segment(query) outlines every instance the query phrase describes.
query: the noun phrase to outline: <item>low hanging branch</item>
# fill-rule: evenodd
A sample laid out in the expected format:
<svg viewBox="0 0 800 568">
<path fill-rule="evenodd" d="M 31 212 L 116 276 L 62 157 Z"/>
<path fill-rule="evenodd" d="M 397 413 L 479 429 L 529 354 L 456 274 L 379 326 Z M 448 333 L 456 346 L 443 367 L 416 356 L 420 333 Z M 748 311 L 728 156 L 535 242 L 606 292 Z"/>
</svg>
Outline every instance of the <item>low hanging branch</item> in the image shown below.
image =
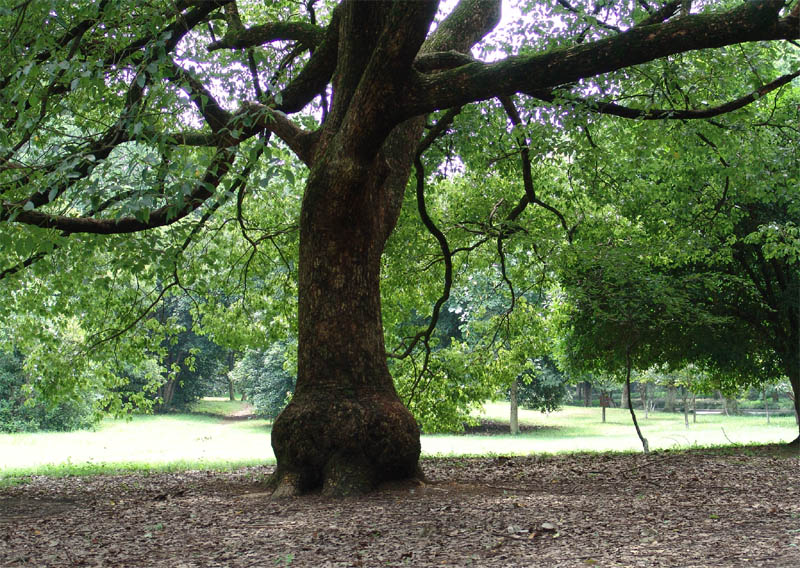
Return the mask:
<svg viewBox="0 0 800 568">
<path fill-rule="evenodd" d="M 508 218 L 509 221 L 514 220 L 524 210 L 527 205 L 532 203 L 541 207 L 555 215 L 558 219 L 567 236 L 568 240 L 571 244 L 576 226 L 569 227 L 563 214 L 556 208 L 542 201 L 537 197 L 533 183 L 529 145 L 525 137 L 519 136 L 517 142 L 521 149 L 520 153 L 522 162 L 521 163 L 525 196 L 511 213 Z M 513 125 L 518 128 L 522 123 L 521 117 L 513 102 L 510 97 L 500 97 L 499 99 Z"/>
<path fill-rule="evenodd" d="M 442 252 L 445 269 L 443 289 L 432 310 L 431 319 L 428 327 L 411 338 L 410 342 L 402 353 L 387 354 L 389 357 L 401 359 L 409 356 L 421 339 L 426 347 L 426 367 L 430 350 L 429 341 L 437 323 L 441 307 L 449 297 L 452 285 L 452 252 L 446 237 L 433 221 L 428 213 L 424 195 L 425 181 L 425 172 L 421 160 L 422 155 L 438 137 L 442 135 L 451 124 L 462 108 L 458 107 L 447 111 L 437 124 L 433 126 L 425 137 L 419 144 L 414 159 L 416 186 L 416 197 L 419 215 L 424 225 L 437 241 Z"/>
<path fill-rule="evenodd" d="M 748 94 L 723 104 L 705 109 L 690 109 L 686 110 L 668 109 L 637 109 L 609 102 L 595 101 L 584 97 L 558 96 L 552 91 L 547 92 L 533 91 L 525 93 L 540 100 L 551 103 L 558 100 L 565 103 L 572 103 L 586 106 L 590 111 L 626 118 L 644 120 L 662 120 L 667 119 L 686 120 L 707 119 L 722 115 L 742 108 L 748 105 L 769 93 L 787 84 L 800 75 L 800 70 L 782 76 L 762 86 Z"/>
<path fill-rule="evenodd" d="M 433 307 L 428 327 L 415 335 L 402 353 L 386 354 L 390 357 L 400 359 L 408 357 L 421 340 L 425 351 L 422 367 L 416 376 L 409 395 L 409 401 L 413 398 L 420 381 L 427 371 L 431 353 L 430 340 L 437 324 L 442 306 L 449 299 L 452 286 L 452 276 L 453 272 L 452 261 L 453 254 L 445 235 L 436 225 L 428 213 L 424 195 L 425 181 L 425 172 L 421 157 L 425 150 L 440 136 L 445 132 L 462 108 L 458 107 L 447 111 L 443 117 L 439 120 L 418 145 L 414 160 L 416 183 L 416 197 L 419 215 L 426 228 L 436 239 L 442 252 L 445 268 L 444 280 L 442 292 Z"/>
<path fill-rule="evenodd" d="M 115 234 L 133 233 L 172 224 L 199 208 L 214 193 L 208 188 L 216 188 L 222 179 L 228 172 L 235 158 L 235 149 L 220 149 L 207 168 L 204 177 L 197 182 L 193 190 L 181 204 L 172 204 L 153 210 L 146 221 L 135 217 L 124 217 L 117 219 L 99 219 L 91 217 L 74 217 L 48 214 L 34 209 L 30 210 L 3 211 L 2 216 L 12 216 L 15 221 L 44 228 L 56 229 L 70 233 Z"/>
</svg>

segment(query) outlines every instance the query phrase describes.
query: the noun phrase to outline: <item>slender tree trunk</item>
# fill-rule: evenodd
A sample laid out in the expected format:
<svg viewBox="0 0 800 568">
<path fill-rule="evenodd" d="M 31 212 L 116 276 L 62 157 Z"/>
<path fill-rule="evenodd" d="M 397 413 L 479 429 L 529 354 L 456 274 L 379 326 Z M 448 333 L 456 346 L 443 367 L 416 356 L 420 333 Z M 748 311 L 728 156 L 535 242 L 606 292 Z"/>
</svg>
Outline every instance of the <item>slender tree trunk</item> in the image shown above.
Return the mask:
<svg viewBox="0 0 800 568">
<path fill-rule="evenodd" d="M 515 378 L 512 382 L 510 390 L 510 394 L 509 398 L 510 402 L 510 432 L 513 436 L 519 434 L 518 407 L 518 379 Z"/>
<path fill-rule="evenodd" d="M 621 400 L 620 405 L 621 408 L 627 408 L 629 403 L 628 402 L 630 394 L 629 387 L 627 384 L 624 384 L 622 388 Z"/>
<path fill-rule="evenodd" d="M 692 392 L 692 409 L 693 415 L 692 422 L 695 423 L 697 422 L 697 414 L 696 397 L 696 393 Z"/>
<path fill-rule="evenodd" d="M 685 426 L 686 429 L 689 429 L 688 408 L 687 391 L 685 387 L 681 387 L 682 394 L 683 410 Z"/>
<path fill-rule="evenodd" d="M 230 372 L 233 368 L 235 363 L 235 353 L 231 350 L 228 355 L 228 372 L 226 376 L 228 384 L 229 398 L 230 401 L 235 401 L 235 386 L 233 380 L 231 379 Z"/>
<path fill-rule="evenodd" d="M 605 390 L 601 391 L 600 400 L 601 405 L 602 409 L 602 422 L 606 424 L 606 410 L 609 405 L 611 399 L 610 392 Z"/>
<path fill-rule="evenodd" d="M 647 439 L 643 436 L 636 417 L 631 399 L 629 396 L 628 407 L 636 432 L 642 444 L 644 453 L 649 454 L 649 444 Z M 630 347 L 626 351 L 626 376 L 625 381 L 626 387 L 630 390 L 631 361 L 630 354 Z"/>
</svg>

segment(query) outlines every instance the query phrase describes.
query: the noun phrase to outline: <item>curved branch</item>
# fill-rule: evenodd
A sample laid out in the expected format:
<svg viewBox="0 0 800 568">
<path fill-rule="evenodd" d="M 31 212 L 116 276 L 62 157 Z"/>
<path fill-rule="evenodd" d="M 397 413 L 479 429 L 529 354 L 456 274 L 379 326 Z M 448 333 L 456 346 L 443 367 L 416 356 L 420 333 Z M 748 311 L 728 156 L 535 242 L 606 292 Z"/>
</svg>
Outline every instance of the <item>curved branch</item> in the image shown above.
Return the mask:
<svg viewBox="0 0 800 568">
<path fill-rule="evenodd" d="M 178 65 L 173 61 L 171 65 L 172 74 L 169 78 L 185 89 L 190 99 L 208 124 L 212 131 L 217 132 L 225 128 L 233 115 L 222 107 L 217 101 L 213 94 L 190 72 Z"/>
<path fill-rule="evenodd" d="M 185 217 L 198 208 L 215 193 L 208 188 L 215 188 L 228 172 L 235 158 L 235 152 L 230 149 L 219 150 L 207 168 L 204 178 L 198 182 L 195 188 L 182 204 L 172 204 L 153 210 L 145 221 L 135 217 L 123 217 L 119 219 L 99 219 L 91 217 L 73 217 L 49 214 L 36 210 L 9 210 L 3 207 L 2 216 L 20 223 L 46 228 L 56 229 L 70 233 L 116 234 L 138 232 L 158 227 L 170 225 Z"/>
<path fill-rule="evenodd" d="M 499 96 L 547 89 L 680 53 L 755 41 L 800 38 L 800 29 L 793 18 L 780 19 L 778 15 L 784 4 L 784 0 L 752 0 L 726 12 L 685 16 L 662 24 L 635 27 L 623 33 L 593 42 L 532 55 L 515 56 L 493 63 L 471 63 L 451 70 L 433 74 L 414 73 L 400 111 L 401 116 L 408 117 Z"/>
<path fill-rule="evenodd" d="M 224 37 L 208 45 L 208 50 L 213 51 L 221 49 L 244 49 L 279 41 L 298 41 L 307 49 L 314 49 L 322 43 L 327 30 L 313 24 L 302 22 L 272 22 L 236 30 L 229 28 Z"/>
<path fill-rule="evenodd" d="M 638 109 L 607 102 L 595 101 L 581 97 L 568 97 L 567 101 L 587 106 L 591 110 L 599 113 L 634 119 L 649 120 L 677 119 L 682 120 L 704 119 L 711 118 L 737 110 L 744 107 L 771 92 L 787 84 L 800 75 L 800 70 L 789 74 L 786 74 L 746 95 L 720 105 L 703 109 L 680 110 L 664 109 Z M 546 102 L 554 102 L 557 98 L 553 92 L 532 92 L 527 94 Z"/>
<path fill-rule="evenodd" d="M 540 200 L 536 195 L 532 177 L 531 164 L 528 142 L 523 137 L 518 137 L 518 143 L 521 148 L 521 153 L 523 181 L 525 196 L 510 214 L 508 220 L 514 220 L 524 209 L 527 203 L 531 203 L 539 206 L 554 214 L 559 220 L 563 228 L 567 235 L 568 241 L 572 242 L 573 235 L 575 228 L 570 229 L 563 214 L 556 208 Z M 516 126 L 520 126 L 522 123 L 521 118 L 515 106 L 509 97 L 500 97 L 500 100 L 511 122 Z"/>
<path fill-rule="evenodd" d="M 205 21 L 212 12 L 232 2 L 234 0 L 208 0 L 201 2 L 197 2 L 196 8 L 186 14 L 177 14 L 174 22 L 148 36 L 135 40 L 122 49 L 107 56 L 103 61 L 105 65 L 116 65 L 130 57 L 136 62 L 145 55 L 143 48 L 158 38 L 166 38 L 165 43 L 162 47 L 164 52 L 171 53 L 188 32 L 201 23 Z M 184 6 L 179 6 L 180 10 Z"/>
<path fill-rule="evenodd" d="M 291 121 L 286 114 L 278 110 L 274 110 L 267 106 L 255 102 L 247 101 L 235 116 L 229 128 L 235 128 L 240 124 L 249 124 L 243 136 L 247 137 L 266 130 L 278 136 L 305 164 L 311 166 L 314 148 L 317 138 L 317 133 L 304 130 Z"/>
<path fill-rule="evenodd" d="M 637 26 L 642 26 L 658 24 L 670 18 L 677 13 L 680 8 L 682 3 L 681 0 L 672 0 L 655 11 L 641 21 L 637 23 Z"/>
<path fill-rule="evenodd" d="M 497 238 L 497 251 L 500 262 L 501 277 L 508 288 L 511 295 L 511 302 L 506 312 L 506 316 L 510 315 L 515 309 L 517 298 L 515 290 L 512 282 L 507 274 L 506 259 L 505 253 L 503 249 L 503 237 L 501 236 Z"/>
<path fill-rule="evenodd" d="M 445 269 L 443 289 L 441 294 L 434 305 L 428 327 L 415 335 L 402 353 L 398 354 L 388 354 L 389 357 L 398 358 L 405 358 L 411 353 L 421 339 L 425 347 L 425 358 L 422 370 L 418 375 L 419 378 L 425 373 L 430 354 L 430 346 L 429 342 L 438 321 L 441 308 L 449 298 L 452 285 L 452 254 L 446 237 L 429 216 L 424 196 L 425 174 L 421 159 L 422 154 L 449 126 L 461 109 L 449 109 L 445 114 L 428 133 L 418 146 L 414 159 L 416 182 L 416 197 L 419 215 L 426 228 L 437 241 L 442 252 L 442 257 L 445 264 Z"/>
<path fill-rule="evenodd" d="M 333 12 L 330 23 L 325 31 L 324 37 L 307 63 L 296 77 L 274 98 L 281 103 L 276 105 L 277 109 L 289 114 L 299 111 L 315 97 L 324 91 L 334 72 L 338 61 L 339 20 L 340 9 L 337 7 Z"/>
<path fill-rule="evenodd" d="M 100 21 L 100 15 L 102 15 L 110 1 L 108 0 L 101 0 L 96 7 L 98 16 L 84 19 L 67 31 L 56 43 L 58 48 L 63 48 L 73 40 L 79 38 Z M 44 63 L 53 56 L 53 51 L 49 49 L 45 49 L 34 56 L 33 59 L 36 63 Z M 10 74 L 0 79 L 0 90 L 5 89 L 14 78 L 14 74 Z"/>
<path fill-rule="evenodd" d="M 559 5 L 560 5 L 569 12 L 579 16 L 586 18 L 586 20 L 602 28 L 620 33 L 621 29 L 617 26 L 603 21 L 596 17 L 597 13 L 602 9 L 603 4 L 598 2 L 591 14 L 581 12 L 581 11 L 573 6 L 566 0 L 556 0 Z"/>
<path fill-rule="evenodd" d="M 132 321 L 127 325 L 119 329 L 111 329 L 103 330 L 109 334 L 102 337 L 103 331 L 99 332 L 90 337 L 92 343 L 87 347 L 86 352 L 90 352 L 101 345 L 114 340 L 120 337 L 132 329 L 147 316 L 164 297 L 167 292 L 172 288 L 180 286 L 176 276 L 175 279 L 164 286 L 155 299 Z"/>
</svg>

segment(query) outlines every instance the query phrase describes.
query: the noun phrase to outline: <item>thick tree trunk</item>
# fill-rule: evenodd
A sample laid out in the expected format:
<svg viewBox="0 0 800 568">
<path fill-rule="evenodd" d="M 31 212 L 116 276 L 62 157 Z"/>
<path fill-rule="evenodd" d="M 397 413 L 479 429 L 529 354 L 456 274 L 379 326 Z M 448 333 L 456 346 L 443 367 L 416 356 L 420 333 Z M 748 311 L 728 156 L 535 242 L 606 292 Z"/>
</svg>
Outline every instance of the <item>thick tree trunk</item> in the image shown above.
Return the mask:
<svg viewBox="0 0 800 568">
<path fill-rule="evenodd" d="M 381 481 L 412 477 L 417 471 L 420 443 L 418 424 L 397 395 L 386 361 L 379 291 L 380 261 L 386 238 L 396 222 L 400 202 L 380 183 L 386 179 L 378 166 L 366 167 L 336 154 L 311 172 L 301 215 L 299 290 L 298 379 L 292 401 L 276 420 L 272 432 L 272 444 L 279 464 L 274 480 L 276 496 L 291 495 L 321 487 L 324 494 L 343 495 L 367 491 Z"/>
<path fill-rule="evenodd" d="M 342 5 L 332 107 L 310 157 L 311 168 L 303 199 L 300 222 L 298 325 L 298 378 L 292 400 L 276 420 L 271 434 L 278 467 L 270 482 L 276 496 L 288 496 L 320 488 L 325 495 L 347 495 L 365 492 L 380 482 L 422 475 L 419 468 L 420 434 L 417 423 L 398 396 L 387 367 L 380 304 L 380 267 L 385 243 L 397 222 L 407 181 L 425 121 L 422 116 L 397 125 L 392 113 L 416 53 L 456 50 L 464 53 L 498 22 L 500 3 L 496 0 L 464 0 L 422 45 L 437 5 L 430 3 L 346 3 Z"/>
<path fill-rule="evenodd" d="M 157 394 L 160 400 L 156 407 L 156 412 L 163 412 L 171 407 L 174 396 L 176 385 L 176 381 L 173 379 L 169 379 L 157 389 Z"/>
<path fill-rule="evenodd" d="M 793 399 L 796 422 L 800 430 L 800 353 L 798 353 L 790 362 L 787 366 L 787 373 L 792 389 L 792 399 Z M 800 448 L 800 434 L 791 444 Z"/>
</svg>

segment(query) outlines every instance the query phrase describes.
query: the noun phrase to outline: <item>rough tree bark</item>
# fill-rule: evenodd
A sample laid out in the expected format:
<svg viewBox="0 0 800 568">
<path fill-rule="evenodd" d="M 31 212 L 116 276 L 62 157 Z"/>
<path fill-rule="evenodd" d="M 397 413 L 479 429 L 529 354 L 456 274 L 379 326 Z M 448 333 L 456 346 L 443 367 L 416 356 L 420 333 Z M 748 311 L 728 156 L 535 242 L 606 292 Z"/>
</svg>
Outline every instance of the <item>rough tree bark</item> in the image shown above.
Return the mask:
<svg viewBox="0 0 800 568">
<path fill-rule="evenodd" d="M 423 133 L 424 118 L 414 118 L 396 126 L 392 123 L 391 102 L 417 52 L 452 50 L 464 52 L 497 24 L 500 4 L 494 0 L 471 0 L 463 3 L 420 48 L 411 35 L 396 29 L 396 41 L 376 34 L 401 10 L 389 3 L 343 5 L 337 73 L 333 106 L 318 142 L 303 200 L 300 223 L 298 366 L 297 386 L 290 404 L 277 418 L 272 431 L 272 444 L 279 465 L 271 481 L 276 497 L 293 495 L 320 487 L 325 495 L 346 495 L 364 492 L 382 481 L 419 476 L 420 433 L 416 421 L 399 398 L 387 366 L 380 306 L 380 268 L 385 242 L 397 222 L 416 147 Z M 420 20 L 432 18 L 431 5 L 408 5 Z M 375 59 L 393 51 L 398 59 L 410 56 L 405 66 Z"/>
<path fill-rule="evenodd" d="M 794 408 L 796 423 L 800 430 L 800 347 L 793 357 L 789 357 L 786 366 L 787 374 L 792 388 Z M 792 441 L 790 445 L 800 448 L 800 435 Z"/>
</svg>

